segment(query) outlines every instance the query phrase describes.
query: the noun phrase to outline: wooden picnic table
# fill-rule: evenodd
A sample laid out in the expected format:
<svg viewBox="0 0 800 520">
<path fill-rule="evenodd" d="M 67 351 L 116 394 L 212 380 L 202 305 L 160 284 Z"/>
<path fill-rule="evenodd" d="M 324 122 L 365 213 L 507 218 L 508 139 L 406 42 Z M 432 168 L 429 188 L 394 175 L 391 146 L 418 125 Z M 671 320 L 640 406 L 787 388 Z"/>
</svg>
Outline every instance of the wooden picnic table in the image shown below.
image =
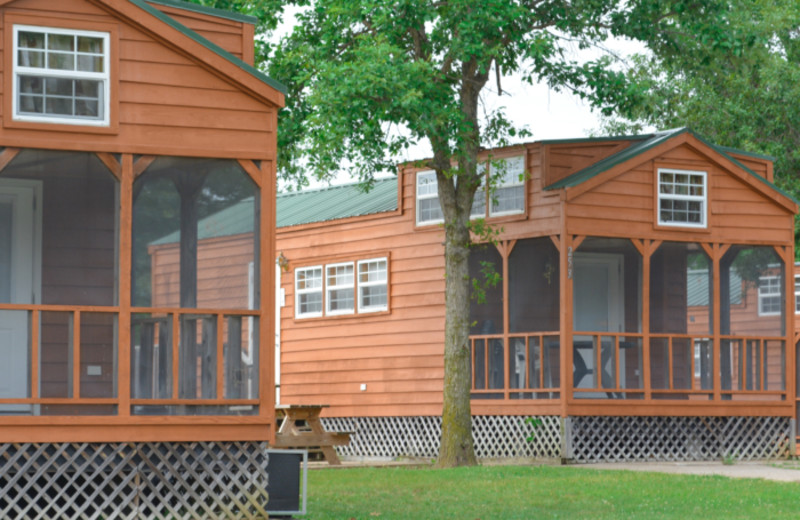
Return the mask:
<svg viewBox="0 0 800 520">
<path fill-rule="evenodd" d="M 330 465 L 340 465 L 341 461 L 335 451 L 334 446 L 345 445 L 350 442 L 350 432 L 334 432 L 325 430 L 320 420 L 320 412 L 329 405 L 276 405 L 276 417 L 279 427 L 276 437 L 275 448 L 302 448 L 306 449 L 315 448 L 319 449 Z"/>
</svg>

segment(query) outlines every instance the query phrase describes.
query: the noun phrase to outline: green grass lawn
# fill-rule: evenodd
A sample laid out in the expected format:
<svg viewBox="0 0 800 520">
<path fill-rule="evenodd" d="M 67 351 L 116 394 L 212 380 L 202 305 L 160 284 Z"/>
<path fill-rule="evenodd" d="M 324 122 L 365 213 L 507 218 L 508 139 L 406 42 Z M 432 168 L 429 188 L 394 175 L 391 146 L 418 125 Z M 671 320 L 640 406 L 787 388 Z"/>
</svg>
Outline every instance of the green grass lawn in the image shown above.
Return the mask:
<svg viewBox="0 0 800 520">
<path fill-rule="evenodd" d="M 708 476 L 673 475 L 551 466 L 487 466 L 446 470 L 423 468 L 359 468 L 314 470 L 309 472 L 309 495 L 307 520 L 333 519 L 358 520 L 387 519 L 451 519 L 466 520 L 559 518 L 570 519 L 617 519 L 634 518 L 679 519 L 751 519 L 800 518 L 800 484 Z"/>
</svg>

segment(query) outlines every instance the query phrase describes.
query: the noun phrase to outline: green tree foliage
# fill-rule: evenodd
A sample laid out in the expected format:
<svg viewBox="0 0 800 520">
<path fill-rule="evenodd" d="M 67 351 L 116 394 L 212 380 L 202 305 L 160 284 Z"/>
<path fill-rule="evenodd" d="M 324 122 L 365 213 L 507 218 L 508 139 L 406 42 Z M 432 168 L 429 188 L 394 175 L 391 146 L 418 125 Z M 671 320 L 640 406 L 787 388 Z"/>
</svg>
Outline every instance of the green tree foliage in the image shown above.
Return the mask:
<svg viewBox="0 0 800 520">
<path fill-rule="evenodd" d="M 441 466 L 475 464 L 471 433 L 468 321 L 470 281 L 468 273 L 469 248 L 472 241 L 469 215 L 474 195 L 482 180 L 476 163 L 480 148 L 502 145 L 519 135 L 502 110 L 491 110 L 482 102 L 485 96 L 501 93 L 503 77 L 515 73 L 530 82 L 544 81 L 555 90 L 571 90 L 607 115 L 619 110 L 633 110 L 644 93 L 599 47 L 609 37 L 627 37 L 644 41 L 663 54 L 670 54 L 696 40 L 711 48 L 732 47 L 738 39 L 724 27 L 729 26 L 727 2 L 715 0 L 320 0 L 295 2 L 303 7 L 294 30 L 276 46 L 264 67 L 270 75 L 288 85 L 287 107 L 281 112 L 279 130 L 279 170 L 282 176 L 302 181 L 310 175 L 323 180 L 345 168 L 368 188 L 376 173 L 395 170 L 394 158 L 414 143 L 427 142 L 434 153 L 418 165 L 436 172 L 439 199 L 444 214 L 446 291 L 443 429 L 439 462 Z M 575 59 L 574 50 L 599 49 L 588 61 Z M 209 5 L 224 6 L 230 2 L 205 0 Z"/>
<path fill-rule="evenodd" d="M 777 183 L 797 196 L 800 192 L 800 184 L 797 173 L 800 169 L 800 31 L 800 10 L 794 0 L 738 0 L 731 3 L 729 24 L 740 44 L 706 48 L 700 41 L 675 48 L 672 53 L 659 48 L 653 55 L 637 57 L 630 73 L 632 81 L 649 82 L 650 87 L 637 103 L 620 112 L 627 118 L 607 120 L 603 133 L 638 131 L 646 124 L 662 128 L 685 126 L 692 128 L 715 143 L 774 156 Z"/>
</svg>

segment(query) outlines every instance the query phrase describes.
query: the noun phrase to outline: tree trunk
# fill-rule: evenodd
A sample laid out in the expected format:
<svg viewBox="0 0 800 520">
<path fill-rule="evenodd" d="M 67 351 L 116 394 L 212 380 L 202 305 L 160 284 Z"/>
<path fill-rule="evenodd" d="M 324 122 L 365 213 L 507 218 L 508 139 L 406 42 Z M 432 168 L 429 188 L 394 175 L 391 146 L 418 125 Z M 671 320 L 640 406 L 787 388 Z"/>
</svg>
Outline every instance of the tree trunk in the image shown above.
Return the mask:
<svg viewBox="0 0 800 520">
<path fill-rule="evenodd" d="M 469 331 L 469 294 L 470 289 L 468 264 L 469 250 L 469 232 L 465 222 L 456 221 L 445 226 L 446 303 L 443 403 L 441 444 L 437 467 L 469 466 L 477 464 L 474 452 L 471 423 L 470 394 L 471 385 Z"/>
</svg>

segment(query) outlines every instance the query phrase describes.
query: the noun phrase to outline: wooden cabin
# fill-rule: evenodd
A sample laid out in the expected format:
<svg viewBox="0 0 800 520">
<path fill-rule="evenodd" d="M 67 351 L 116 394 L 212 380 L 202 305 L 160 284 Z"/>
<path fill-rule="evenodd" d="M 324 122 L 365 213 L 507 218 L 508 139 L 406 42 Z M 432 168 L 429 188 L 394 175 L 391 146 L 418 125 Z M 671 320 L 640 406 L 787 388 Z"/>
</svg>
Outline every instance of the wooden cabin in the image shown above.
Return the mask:
<svg viewBox="0 0 800 520">
<path fill-rule="evenodd" d="M 503 281 L 486 290 L 486 303 L 473 302 L 470 308 L 474 431 L 479 456 L 558 456 L 579 460 L 654 458 L 714 458 L 735 452 L 742 458 L 784 455 L 792 447 L 796 410 L 794 328 L 791 293 L 796 202 L 774 186 L 771 158 L 712 145 L 687 129 L 638 136 L 535 142 L 481 153 L 485 173 L 501 179 L 495 190 L 478 192 L 472 213 L 501 231 L 496 244 L 474 246 L 470 259 L 471 276 L 480 280 L 488 263 Z M 379 179 L 371 192 L 363 193 L 351 185 L 278 195 L 279 309 L 279 400 L 284 403 L 325 403 L 329 427 L 356 431 L 344 454 L 363 456 L 436 455 L 443 380 L 444 288 L 443 230 L 434 174 L 415 164 L 401 165 L 397 178 Z M 220 215 L 203 221 L 210 273 L 217 242 L 238 240 L 253 232 Z M 153 294 L 169 299 L 169 271 L 156 267 L 178 249 L 173 237 L 152 243 Z M 526 443 L 528 416 L 543 421 L 535 443 Z M 241 248 L 228 242 L 229 262 L 245 269 L 232 255 Z"/>
<path fill-rule="evenodd" d="M 3 62 L 0 138 L 0 352 L 0 443 L 93 443 L 106 446 L 122 443 L 251 442 L 259 446 L 274 437 L 273 349 L 274 283 L 274 206 L 277 112 L 284 103 L 284 87 L 254 68 L 254 18 L 176 0 L 0 0 Z M 207 285 L 198 272 L 198 221 L 244 200 L 251 201 L 246 217 L 254 230 L 242 259 L 249 267 L 243 282 L 251 287 L 250 299 L 225 298 L 228 282 Z M 162 235 L 179 233 L 180 252 L 175 257 L 174 298 L 164 303 L 151 293 L 149 244 Z M 64 517 L 51 511 L 42 517 Z"/>
</svg>

